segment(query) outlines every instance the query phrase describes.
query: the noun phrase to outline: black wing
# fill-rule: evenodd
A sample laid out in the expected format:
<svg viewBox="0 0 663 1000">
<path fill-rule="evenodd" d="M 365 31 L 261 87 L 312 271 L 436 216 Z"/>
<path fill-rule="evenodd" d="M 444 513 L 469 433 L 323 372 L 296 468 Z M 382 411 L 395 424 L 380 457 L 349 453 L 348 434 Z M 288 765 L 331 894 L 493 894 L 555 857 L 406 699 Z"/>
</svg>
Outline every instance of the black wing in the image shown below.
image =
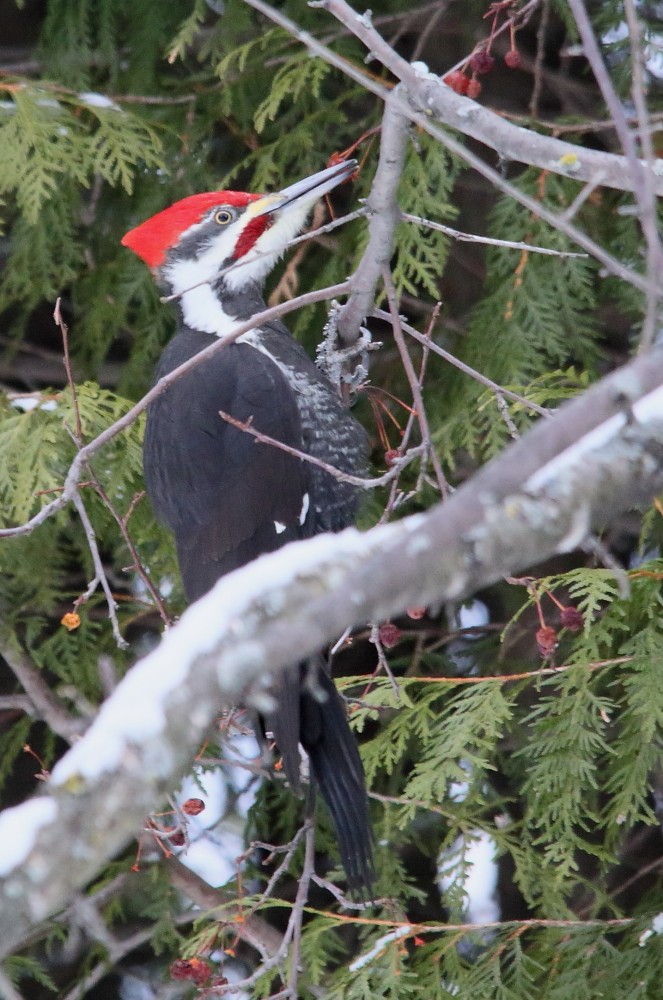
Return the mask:
<svg viewBox="0 0 663 1000">
<path fill-rule="evenodd" d="M 174 531 L 186 596 L 191 602 L 209 590 L 220 577 L 259 556 L 308 533 L 305 511 L 308 504 L 309 472 L 306 463 L 229 425 L 218 415 L 220 409 L 243 421 L 251 418 L 256 429 L 292 447 L 302 449 L 300 419 L 293 391 L 273 361 L 248 344 L 232 344 L 173 384 L 149 406 L 144 449 L 145 476 L 149 495 L 157 516 Z M 157 376 L 162 377 L 214 341 L 214 337 L 186 331 L 175 337 L 164 353 Z"/>
</svg>

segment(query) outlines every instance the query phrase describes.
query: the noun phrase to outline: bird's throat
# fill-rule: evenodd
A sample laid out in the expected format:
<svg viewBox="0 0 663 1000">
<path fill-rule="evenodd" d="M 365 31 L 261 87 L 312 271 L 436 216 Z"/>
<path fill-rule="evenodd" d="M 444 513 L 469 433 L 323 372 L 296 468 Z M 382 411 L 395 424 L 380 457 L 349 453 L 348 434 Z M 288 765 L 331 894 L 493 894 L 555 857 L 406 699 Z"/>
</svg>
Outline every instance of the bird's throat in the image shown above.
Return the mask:
<svg viewBox="0 0 663 1000">
<path fill-rule="evenodd" d="M 235 333 L 237 329 L 254 315 L 266 308 L 261 288 L 257 282 L 250 282 L 239 288 L 230 287 L 224 277 L 211 281 L 186 284 L 189 275 L 181 271 L 169 274 L 169 284 L 176 299 L 185 326 L 192 330 L 213 335 L 223 340 Z"/>
</svg>

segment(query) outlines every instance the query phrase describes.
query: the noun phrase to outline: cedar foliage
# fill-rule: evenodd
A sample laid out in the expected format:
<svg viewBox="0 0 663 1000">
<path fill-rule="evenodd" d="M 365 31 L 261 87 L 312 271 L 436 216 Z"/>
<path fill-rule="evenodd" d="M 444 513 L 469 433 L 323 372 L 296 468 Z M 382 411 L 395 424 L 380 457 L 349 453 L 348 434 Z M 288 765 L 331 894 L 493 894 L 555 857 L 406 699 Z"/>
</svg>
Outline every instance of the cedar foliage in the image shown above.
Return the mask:
<svg viewBox="0 0 663 1000">
<path fill-rule="evenodd" d="M 346 692 L 360 698 L 354 717 L 374 801 L 379 906 L 356 915 L 316 889 L 302 934 L 300 995 L 354 1000 L 376 996 L 425 1000 L 465 996 L 480 1000 L 658 997 L 663 970 L 663 938 L 655 918 L 663 908 L 660 859 L 663 616 L 661 604 L 660 513 L 618 524 L 605 540 L 617 560 L 634 566 L 627 597 L 612 573 L 581 554 L 540 569 L 533 584 L 504 583 L 483 596 L 501 633 L 488 629 L 460 637 L 445 610 L 431 608 L 425 621 L 402 620 L 401 642 L 387 654 L 399 691 L 383 675 L 370 679 L 375 657 L 366 643 L 347 665 Z M 378 102 L 235 0 L 220 15 L 203 1 L 47 0 L 35 50 L 38 72 L 0 76 L 0 218 L 5 236 L 0 293 L 6 388 L 0 399 L 0 503 L 4 525 L 21 524 L 61 486 L 76 449 L 73 399 L 59 368 L 59 332 L 43 318 L 61 294 L 67 316 L 83 440 L 89 441 L 128 409 L 148 386 L 152 366 L 173 325 L 145 268 L 118 245 L 124 231 L 177 198 L 216 187 L 274 188 L 315 170 L 380 121 Z M 628 355 L 642 310 L 641 297 L 588 259 L 548 257 L 501 248 L 466 254 L 439 232 L 403 223 L 398 230 L 392 270 L 403 310 L 423 330 L 438 296 L 446 301 L 432 335 L 482 374 L 551 409 Z M 89 716 L 105 696 L 98 661 L 109 656 L 119 676 L 158 635 L 161 625 L 149 595 L 127 568 L 132 560 L 109 506 L 124 518 L 144 565 L 175 615 L 183 606 L 171 543 L 141 499 L 141 420 L 96 456 L 83 495 L 131 648 L 118 651 L 99 591 L 80 607 L 81 627 L 69 633 L 58 623 L 95 574 L 80 520 L 67 507 L 32 534 L 0 543 L 0 598 L 3 648 L 21 647 L 74 715 Z M 156 858 L 130 880 L 131 848 L 90 886 L 91 897 L 117 878 L 121 885 L 98 911 L 110 934 L 120 937 L 147 925 L 143 943 L 126 960 L 149 969 L 156 991 L 165 990 L 172 959 L 211 955 L 216 970 L 223 941 L 222 912 L 178 922 L 183 905 Z M 561 250 L 573 249 L 565 238 L 506 198 L 488 193 L 431 138 L 413 132 L 398 197 L 403 211 L 479 231 Z M 431 359 L 424 389 L 434 440 L 447 474 L 458 482 L 530 426 L 534 417 L 523 404 L 508 402 L 510 427 L 491 391 Z M 105 979 L 87 988 L 84 977 L 108 961 L 108 945 L 98 933 L 63 952 L 67 923 L 51 921 L 3 969 L 26 996 L 116 996 L 122 974 L 111 961 Z M 43 724 L 16 710 L 0 718 L 0 790 L 4 806 L 27 798 L 35 785 L 22 748 L 28 743 L 49 767 L 64 746 Z M 640 261 L 640 238 L 627 195 L 599 191 L 581 208 L 582 224 L 609 251 L 635 267 Z M 307 250 L 297 270 L 301 289 L 338 281 L 354 268 L 366 243 L 365 224 L 360 219 L 335 232 L 332 246 Z M 469 929 L 465 926 L 471 850 L 492 843 L 499 871 L 499 924 Z M 248 836 L 285 844 L 301 823 L 301 805 L 278 786 L 263 784 L 248 819 Z M 441 18 L 438 30 L 450 53 L 429 42 L 422 54 L 437 73 L 473 48 L 487 4 L 475 0 Z M 570 116 L 552 69 L 573 32 L 566 4 L 552 3 L 545 65 L 550 71 L 541 119 Z M 278 885 L 271 900 L 261 898 L 267 875 L 253 853 L 241 886 L 233 874 L 226 888 L 280 927 L 293 887 Z M 513 171 L 514 182 L 561 213 L 580 190 L 574 180 L 532 170 Z M 373 364 L 372 384 L 408 401 L 408 388 L 385 329 L 374 328 L 386 345 Z M 399 0 L 384 0 L 375 11 L 393 27 L 411 25 L 397 44 L 409 58 L 425 25 Z M 498 105 L 503 91 L 525 112 L 531 84 L 502 70 L 483 92 Z M 398 446 L 398 430 L 378 407 L 379 434 L 364 394 L 357 407 L 373 435 L 379 467 L 386 442 Z M 539 608 L 561 637 L 553 663 L 542 664 L 534 642 Z M 291 317 L 291 326 L 313 351 L 325 315 L 319 306 Z M 331 23 L 300 0 L 286 0 L 283 10 L 308 31 L 327 32 Z M 367 194 L 378 149 L 374 140 L 353 193 L 339 192 L 340 208 Z M 12 371 L 27 349 L 51 358 L 51 378 Z M 322 816 L 316 842 L 321 866 L 340 876 L 328 826 Z M 603 112 L 591 80 L 574 69 L 573 86 L 595 117 Z M 550 593 L 585 616 L 579 635 L 563 629 Z M 620 23 L 621 3 L 595 4 L 596 26 L 603 31 Z M 230 796 L 219 834 L 238 820 L 236 775 L 225 769 Z M 627 45 L 616 41 L 611 64 L 620 87 L 629 80 Z M 337 31 L 332 46 L 346 59 L 363 64 L 359 44 Z M 273 970 L 254 982 L 252 996 L 267 997 L 279 987 Z M 244 976 L 255 966 L 256 954 L 239 947 L 235 973 Z M 433 503 L 437 496 L 426 482 L 405 512 Z M 376 520 L 387 493 L 369 500 L 362 521 Z M 223 747 L 209 746 L 199 768 L 217 768 Z M 535 52 L 535 22 L 518 36 L 524 51 Z M 5 667 L 2 694 L 20 690 Z M 417 927 L 400 936 L 393 929 L 406 920 Z M 406 420 L 398 406 L 386 402 L 396 422 Z M 289 867 L 294 879 L 302 860 L 296 851 Z M 594 142 L 589 126 L 570 135 Z M 651 110 L 657 110 L 658 84 L 651 85 Z M 407 471 L 402 485 L 415 487 L 416 473 Z"/>
</svg>

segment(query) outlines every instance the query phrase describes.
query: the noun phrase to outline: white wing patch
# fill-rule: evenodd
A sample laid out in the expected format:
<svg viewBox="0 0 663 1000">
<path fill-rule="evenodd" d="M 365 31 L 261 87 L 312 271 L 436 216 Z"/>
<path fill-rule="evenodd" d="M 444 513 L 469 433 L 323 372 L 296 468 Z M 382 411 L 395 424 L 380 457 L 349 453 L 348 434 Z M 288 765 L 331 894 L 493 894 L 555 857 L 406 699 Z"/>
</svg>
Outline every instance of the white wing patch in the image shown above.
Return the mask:
<svg viewBox="0 0 663 1000">
<path fill-rule="evenodd" d="M 310 500 L 308 492 L 303 495 L 302 506 L 299 518 L 299 522 L 300 526 L 304 524 L 308 513 L 310 502 Z"/>
<path fill-rule="evenodd" d="M 280 534 L 286 530 L 286 526 L 285 524 L 275 520 L 274 523 L 275 529 L 277 534 Z"/>
</svg>

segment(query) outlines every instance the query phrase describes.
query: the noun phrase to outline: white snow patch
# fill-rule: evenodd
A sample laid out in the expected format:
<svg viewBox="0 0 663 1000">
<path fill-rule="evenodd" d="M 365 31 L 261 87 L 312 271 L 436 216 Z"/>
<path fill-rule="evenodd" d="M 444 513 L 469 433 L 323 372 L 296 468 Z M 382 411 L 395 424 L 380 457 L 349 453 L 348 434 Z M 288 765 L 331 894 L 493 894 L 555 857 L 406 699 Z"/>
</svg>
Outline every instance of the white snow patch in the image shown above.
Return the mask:
<svg viewBox="0 0 663 1000">
<path fill-rule="evenodd" d="M 35 397 L 21 397 L 12 399 L 10 405 L 14 408 L 18 409 L 24 412 L 29 412 L 37 408 L 40 404 L 40 400 Z"/>
<path fill-rule="evenodd" d="M 213 838 L 206 834 L 200 835 L 198 839 L 192 841 L 188 849 L 179 856 L 179 860 L 187 867 L 206 881 L 210 886 L 217 887 L 223 885 L 233 878 L 237 872 L 237 865 L 235 859 L 245 851 L 245 844 L 243 838 L 233 832 L 224 829 L 220 838 Z"/>
<path fill-rule="evenodd" d="M 42 828 L 56 819 L 57 807 L 53 799 L 45 797 L 36 797 L 18 806 L 4 810 L 0 815 L 0 877 L 6 876 L 23 863 L 29 855 Z"/>
<path fill-rule="evenodd" d="M 443 892 L 458 881 L 459 877 L 463 878 L 463 888 L 467 897 L 466 918 L 469 923 L 478 924 L 492 923 L 499 919 L 499 909 L 495 896 L 498 873 L 496 861 L 496 846 L 494 838 L 485 831 L 472 830 L 464 837 L 458 838 L 449 852 L 445 852 L 448 858 L 442 857 L 439 870 L 439 883 Z M 455 854 L 455 863 L 449 865 L 444 862 Z M 459 871 L 461 864 L 465 865 L 465 871 Z"/>
<path fill-rule="evenodd" d="M 634 403 L 629 414 L 625 412 L 616 414 L 594 428 L 535 472 L 524 484 L 524 491 L 535 491 L 546 485 L 568 467 L 579 463 L 584 456 L 604 446 L 617 435 L 630 418 L 640 423 L 645 423 L 653 419 L 663 419 L 663 387 L 658 387 Z"/>
<path fill-rule="evenodd" d="M 651 922 L 651 927 L 644 931 L 640 936 L 638 941 L 639 947 L 644 947 L 648 940 L 655 935 L 660 935 L 663 931 L 663 913 L 658 913 L 653 918 Z"/>
<path fill-rule="evenodd" d="M 303 495 L 301 513 L 300 511 L 299 522 L 300 526 L 304 524 L 308 513 L 310 504 L 310 498 L 308 492 Z"/>
<path fill-rule="evenodd" d="M 15 408 L 27 413 L 37 408 L 46 411 L 55 411 L 58 407 L 57 399 L 49 399 L 42 401 L 39 396 L 20 396 L 11 400 L 10 405 Z"/>
<path fill-rule="evenodd" d="M 403 938 L 412 934 L 414 929 L 411 925 L 405 925 L 380 937 L 369 951 L 352 962 L 348 969 L 352 972 L 356 972 L 368 965 L 372 960 L 380 955 L 388 945 Z"/>
<path fill-rule="evenodd" d="M 460 628 L 465 629 L 479 627 L 488 624 L 490 620 L 489 612 L 485 603 L 479 600 L 473 600 L 471 603 L 461 606 L 458 612 L 458 621 Z"/>
<path fill-rule="evenodd" d="M 432 73 L 426 63 L 422 61 L 416 61 L 411 63 L 411 67 L 417 77 L 421 79 L 434 79 L 438 82 L 439 77 Z"/>
<path fill-rule="evenodd" d="M 94 92 L 83 92 L 78 95 L 81 102 L 91 107 L 103 108 L 118 111 L 122 109 L 113 101 L 105 95 Z"/>
</svg>

